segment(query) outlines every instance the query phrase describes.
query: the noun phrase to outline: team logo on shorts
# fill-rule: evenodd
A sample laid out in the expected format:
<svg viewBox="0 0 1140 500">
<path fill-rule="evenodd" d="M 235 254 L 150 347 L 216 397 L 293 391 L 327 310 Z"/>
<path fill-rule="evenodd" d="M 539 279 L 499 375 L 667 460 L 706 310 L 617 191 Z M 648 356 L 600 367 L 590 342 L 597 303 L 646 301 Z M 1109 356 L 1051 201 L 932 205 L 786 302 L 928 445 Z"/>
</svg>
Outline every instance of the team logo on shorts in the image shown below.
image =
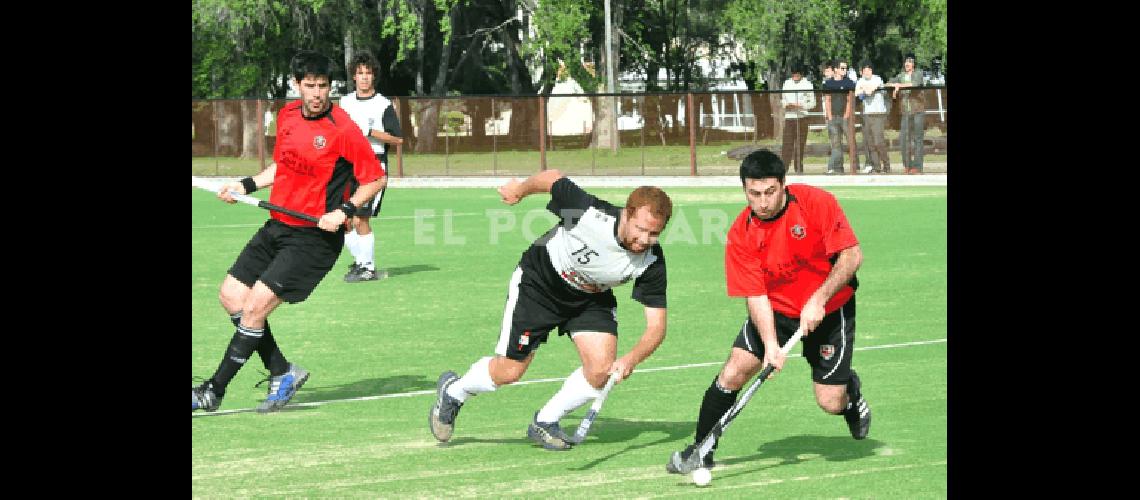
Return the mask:
<svg viewBox="0 0 1140 500">
<path fill-rule="evenodd" d="M 835 352 L 835 346 L 830 344 L 825 344 L 820 346 L 820 353 L 821 357 L 825 360 L 830 360 L 834 356 Z"/>
<path fill-rule="evenodd" d="M 524 346 L 528 346 L 530 342 L 530 333 L 528 329 L 519 337 L 518 344 L 518 350 L 523 350 Z"/>
<path fill-rule="evenodd" d="M 323 149 L 326 144 L 326 138 L 320 135 L 314 136 L 313 146 L 317 149 Z"/>
<path fill-rule="evenodd" d="M 806 235 L 806 230 L 802 225 L 796 224 L 791 229 L 791 234 L 795 239 L 799 240 L 803 239 Z"/>
</svg>

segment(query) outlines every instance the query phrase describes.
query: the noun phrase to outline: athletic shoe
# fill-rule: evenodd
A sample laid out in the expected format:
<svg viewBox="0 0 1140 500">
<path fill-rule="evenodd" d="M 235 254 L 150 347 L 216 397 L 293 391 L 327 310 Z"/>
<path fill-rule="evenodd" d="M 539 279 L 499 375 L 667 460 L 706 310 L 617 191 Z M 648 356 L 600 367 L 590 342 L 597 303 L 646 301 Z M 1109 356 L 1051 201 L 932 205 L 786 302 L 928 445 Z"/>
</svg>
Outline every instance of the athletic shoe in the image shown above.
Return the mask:
<svg viewBox="0 0 1140 500">
<path fill-rule="evenodd" d="M 564 433 L 557 422 L 549 423 L 538 422 L 537 419 L 538 412 L 535 412 L 535 418 L 528 427 L 527 436 L 533 441 L 548 450 L 569 450 L 572 446 L 572 439 Z"/>
<path fill-rule="evenodd" d="M 222 397 L 216 395 L 212 381 L 208 380 L 197 387 L 192 387 L 192 411 L 201 410 L 213 412 L 219 409 Z"/>
<path fill-rule="evenodd" d="M 863 174 L 869 174 L 873 172 L 874 171 L 874 167 L 870 165 L 866 165 L 860 172 Z"/>
<path fill-rule="evenodd" d="M 440 375 L 437 384 L 437 398 L 429 413 L 429 429 L 438 441 L 445 442 L 451 438 L 454 428 L 454 422 L 463 403 L 446 393 L 447 388 L 460 378 L 454 371 L 446 371 Z"/>
<path fill-rule="evenodd" d="M 359 267 L 354 275 L 344 277 L 346 282 L 351 282 L 372 281 L 386 278 L 388 275 L 387 271 L 381 270 L 371 270 L 363 267 Z"/>
<path fill-rule="evenodd" d="M 852 377 L 849 383 L 848 394 L 852 392 L 849 386 L 854 386 L 854 392 L 859 395 L 843 413 L 844 418 L 854 439 L 860 440 L 866 438 L 871 422 L 871 411 L 867 403 L 861 393 L 861 383 L 856 373 L 852 372 Z"/>
<path fill-rule="evenodd" d="M 696 448 L 696 443 L 688 446 L 682 451 L 673 453 L 669 461 L 666 465 L 666 470 L 670 473 L 687 474 L 693 470 L 688 464 L 688 460 L 694 452 Z M 716 466 L 713 457 L 716 449 L 712 449 L 704 458 L 703 463 L 705 469 L 711 469 Z"/>
<path fill-rule="evenodd" d="M 361 266 L 355 262 L 354 262 L 349 265 L 349 270 L 344 276 L 344 281 L 349 282 L 353 282 L 353 277 L 358 273 Z"/>
<path fill-rule="evenodd" d="M 829 168 L 826 172 L 827 175 L 838 175 L 843 173 L 842 170 L 830 169 Z"/>
<path fill-rule="evenodd" d="M 309 372 L 298 366 L 291 363 L 287 372 L 278 376 L 273 376 L 258 383 L 255 387 L 266 381 L 270 382 L 267 399 L 255 409 L 260 413 L 266 413 L 279 410 L 288 403 L 309 377 Z"/>
</svg>

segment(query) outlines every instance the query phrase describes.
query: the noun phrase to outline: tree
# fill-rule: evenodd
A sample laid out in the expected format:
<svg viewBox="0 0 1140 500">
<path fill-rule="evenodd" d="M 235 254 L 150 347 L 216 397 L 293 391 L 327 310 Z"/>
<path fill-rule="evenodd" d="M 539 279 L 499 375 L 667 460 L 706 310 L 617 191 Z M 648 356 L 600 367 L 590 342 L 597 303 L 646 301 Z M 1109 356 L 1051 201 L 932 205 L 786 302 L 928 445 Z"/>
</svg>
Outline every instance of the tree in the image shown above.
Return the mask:
<svg viewBox="0 0 1140 500">
<path fill-rule="evenodd" d="M 782 79 L 793 65 L 814 65 L 849 52 L 851 47 L 851 33 L 848 28 L 849 12 L 838 0 L 730 0 L 724 19 L 743 50 L 746 74 L 753 78 L 762 76 L 770 90 L 780 90 Z M 774 110 L 774 136 L 781 137 L 783 121 L 783 107 L 779 105 L 779 93 L 769 94 L 769 108 Z M 757 105 L 754 100 L 754 113 L 766 107 Z"/>
</svg>

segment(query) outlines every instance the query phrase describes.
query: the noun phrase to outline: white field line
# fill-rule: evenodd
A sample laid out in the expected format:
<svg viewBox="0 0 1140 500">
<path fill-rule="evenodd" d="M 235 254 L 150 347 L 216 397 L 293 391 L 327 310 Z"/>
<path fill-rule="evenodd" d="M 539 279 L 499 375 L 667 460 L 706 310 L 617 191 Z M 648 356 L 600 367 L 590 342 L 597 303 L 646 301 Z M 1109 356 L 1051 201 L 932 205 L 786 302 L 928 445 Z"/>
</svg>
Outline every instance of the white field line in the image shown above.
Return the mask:
<svg viewBox="0 0 1140 500">
<path fill-rule="evenodd" d="M 370 396 L 298 403 L 291 403 L 287 407 L 317 407 L 328 403 L 362 401 L 366 401 L 382 399 L 407 397 L 436 394 L 435 389 L 386 394 Z M 638 369 L 637 373 L 644 373 L 675 370 L 720 365 L 724 361 L 716 361 L 672 366 Z M 906 347 L 939 343 L 944 343 L 948 339 L 939 339 L 873 346 L 857 347 L 855 351 Z M 254 407 L 213 412 L 206 412 L 192 413 L 192 417 L 202 417 L 215 416 L 254 411 Z M 542 383 L 561 382 L 566 378 L 545 378 L 517 382 L 511 385 L 515 386 Z"/>
<path fill-rule="evenodd" d="M 429 219 L 447 216 L 453 217 L 466 216 L 471 216 L 486 215 L 483 213 L 469 213 L 465 212 L 457 213 L 448 213 L 441 211 L 438 213 L 419 215 L 383 216 L 375 217 L 375 219 L 384 220 L 409 219 L 418 219 L 416 218 Z M 243 228 L 260 227 L 265 224 L 263 220 L 262 222 L 251 224 L 232 224 L 210 225 L 202 225 L 192 226 L 192 229 L 206 229 L 229 228 Z"/>
</svg>

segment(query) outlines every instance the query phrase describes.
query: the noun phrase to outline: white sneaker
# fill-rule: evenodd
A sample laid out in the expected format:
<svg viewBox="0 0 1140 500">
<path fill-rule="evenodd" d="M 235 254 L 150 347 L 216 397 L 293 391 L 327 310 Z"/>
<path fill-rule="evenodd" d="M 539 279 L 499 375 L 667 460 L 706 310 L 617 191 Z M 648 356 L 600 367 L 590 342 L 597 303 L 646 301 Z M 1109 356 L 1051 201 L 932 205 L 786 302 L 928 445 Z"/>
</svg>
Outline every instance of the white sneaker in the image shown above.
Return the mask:
<svg viewBox="0 0 1140 500">
<path fill-rule="evenodd" d="M 863 174 L 868 174 L 873 172 L 873 166 L 869 165 L 866 165 L 859 171 Z"/>
</svg>

